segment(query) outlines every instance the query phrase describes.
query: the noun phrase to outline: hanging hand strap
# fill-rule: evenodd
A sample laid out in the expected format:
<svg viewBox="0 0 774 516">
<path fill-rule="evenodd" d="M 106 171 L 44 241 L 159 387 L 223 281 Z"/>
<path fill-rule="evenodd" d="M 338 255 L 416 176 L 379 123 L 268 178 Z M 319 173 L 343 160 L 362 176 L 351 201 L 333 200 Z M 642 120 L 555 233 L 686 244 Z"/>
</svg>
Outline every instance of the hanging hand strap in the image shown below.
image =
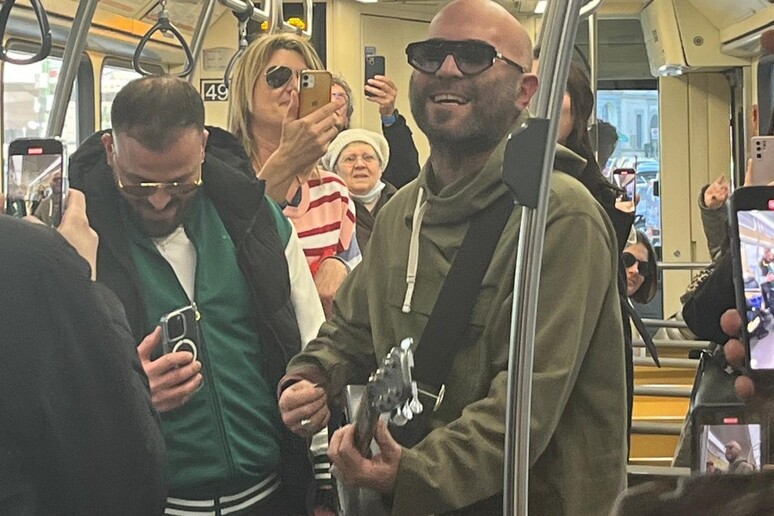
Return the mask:
<svg viewBox="0 0 774 516">
<path fill-rule="evenodd" d="M 5 0 L 0 11 L 0 61 L 7 62 L 18 65 L 23 65 L 35 63 L 47 58 L 50 54 L 52 43 L 52 36 L 46 12 L 42 5 L 40 0 L 30 0 L 35 13 L 41 36 L 41 45 L 37 53 L 30 57 L 26 58 L 14 58 L 9 56 L 7 48 L 2 42 L 4 38 L 11 10 L 15 3 L 15 0 Z"/>
<path fill-rule="evenodd" d="M 158 17 L 157 23 L 143 36 L 135 51 L 132 62 L 135 71 L 145 76 L 154 75 L 153 72 L 143 69 L 140 58 L 145 46 L 156 31 L 160 31 L 163 34 L 171 33 L 179 42 L 186 56 L 186 65 L 183 71 L 175 75 L 178 77 L 185 77 L 192 73 L 193 69 L 194 59 L 190 47 L 186 42 L 181 32 L 170 22 L 168 12 L 166 8 L 166 0 L 160 0 L 161 11 Z"/>
</svg>

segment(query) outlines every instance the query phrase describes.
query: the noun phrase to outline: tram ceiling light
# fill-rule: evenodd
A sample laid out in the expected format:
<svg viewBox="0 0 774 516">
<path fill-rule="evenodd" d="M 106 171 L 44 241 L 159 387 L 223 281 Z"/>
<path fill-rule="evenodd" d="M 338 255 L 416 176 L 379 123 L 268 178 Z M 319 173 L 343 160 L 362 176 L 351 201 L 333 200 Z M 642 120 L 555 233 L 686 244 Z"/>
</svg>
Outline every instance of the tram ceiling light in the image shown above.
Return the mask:
<svg viewBox="0 0 774 516">
<path fill-rule="evenodd" d="M 378 0 L 356 0 L 357 2 L 362 3 L 368 3 L 366 4 L 373 3 L 378 3 Z"/>
<path fill-rule="evenodd" d="M 545 13 L 547 6 L 547 0 L 539 0 L 536 5 L 534 10 L 534 14 L 541 14 L 541 15 Z"/>
<path fill-rule="evenodd" d="M 687 67 L 679 64 L 665 64 L 658 68 L 658 75 L 666 77 L 675 77 L 683 75 L 687 71 Z"/>
</svg>

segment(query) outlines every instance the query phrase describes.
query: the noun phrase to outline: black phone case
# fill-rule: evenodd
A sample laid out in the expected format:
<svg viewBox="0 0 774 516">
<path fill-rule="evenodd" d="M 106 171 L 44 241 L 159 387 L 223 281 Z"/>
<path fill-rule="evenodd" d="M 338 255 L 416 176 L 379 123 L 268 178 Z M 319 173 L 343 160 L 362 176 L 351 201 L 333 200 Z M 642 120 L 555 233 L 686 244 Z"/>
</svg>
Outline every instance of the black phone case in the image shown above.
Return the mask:
<svg viewBox="0 0 774 516">
<path fill-rule="evenodd" d="M 385 60 L 384 56 L 373 55 L 365 57 L 365 74 L 364 85 L 368 85 L 368 80 L 377 75 L 385 75 Z M 366 92 L 366 96 L 374 96 L 367 92 Z"/>
</svg>

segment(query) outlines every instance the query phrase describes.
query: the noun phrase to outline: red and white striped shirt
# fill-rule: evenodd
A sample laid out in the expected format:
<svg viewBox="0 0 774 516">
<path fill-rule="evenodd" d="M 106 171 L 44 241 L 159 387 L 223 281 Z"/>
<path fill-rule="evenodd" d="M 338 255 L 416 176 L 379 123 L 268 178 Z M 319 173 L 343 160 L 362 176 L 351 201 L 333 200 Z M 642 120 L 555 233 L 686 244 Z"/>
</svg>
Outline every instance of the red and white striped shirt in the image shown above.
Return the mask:
<svg viewBox="0 0 774 516">
<path fill-rule="evenodd" d="M 327 171 L 319 170 L 319 174 L 312 177 L 300 187 L 300 200 L 297 206 L 288 204 L 282 211 L 291 220 L 296 229 L 307 260 L 314 276 L 322 260 L 329 257 L 336 256 L 342 260 L 350 270 L 363 260 L 355 236 L 355 225 L 356 219 L 354 202 L 350 197 L 346 185 L 338 175 Z M 298 187 L 295 193 L 297 198 Z"/>
</svg>

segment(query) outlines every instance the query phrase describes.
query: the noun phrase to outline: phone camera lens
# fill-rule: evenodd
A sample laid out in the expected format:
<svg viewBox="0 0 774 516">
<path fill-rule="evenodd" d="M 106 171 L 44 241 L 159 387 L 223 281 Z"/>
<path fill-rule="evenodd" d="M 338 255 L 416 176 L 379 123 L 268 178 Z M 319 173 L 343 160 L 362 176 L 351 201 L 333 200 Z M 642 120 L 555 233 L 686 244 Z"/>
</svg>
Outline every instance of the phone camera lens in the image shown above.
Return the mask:
<svg viewBox="0 0 774 516">
<path fill-rule="evenodd" d="M 176 340 L 180 339 L 184 336 L 185 332 L 185 328 L 184 319 L 183 315 L 177 315 L 169 320 L 167 326 L 168 333 L 170 340 Z"/>
</svg>

